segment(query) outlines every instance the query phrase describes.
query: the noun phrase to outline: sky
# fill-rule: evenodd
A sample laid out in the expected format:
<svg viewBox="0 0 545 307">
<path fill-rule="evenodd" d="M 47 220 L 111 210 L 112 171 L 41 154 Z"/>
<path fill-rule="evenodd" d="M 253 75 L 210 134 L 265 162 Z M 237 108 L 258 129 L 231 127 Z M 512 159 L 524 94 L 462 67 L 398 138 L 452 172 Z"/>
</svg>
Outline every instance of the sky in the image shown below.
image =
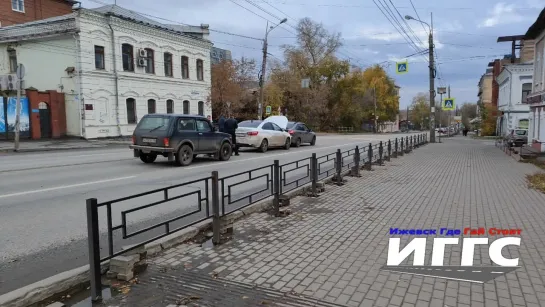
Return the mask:
<svg viewBox="0 0 545 307">
<path fill-rule="evenodd" d="M 409 15 L 433 25 L 434 41 L 438 64 L 436 86 L 451 86 L 451 95 L 458 104 L 477 101 L 477 85 L 489 62 L 511 52 L 511 43 L 496 43 L 498 36 L 523 35 L 545 6 L 545 0 L 459 0 L 455 1 L 405 0 L 215 0 L 189 1 L 185 0 L 82 0 L 82 7 L 91 8 L 113 3 L 131 10 L 162 18 L 161 22 L 196 25 L 209 24 L 211 31 L 210 38 L 216 47 L 231 50 L 233 58 L 247 57 L 255 59 L 260 65 L 262 42 L 254 38 L 264 38 L 267 23 L 278 23 L 281 18 L 288 18 L 287 22 L 269 33 L 269 53 L 276 58 L 282 59 L 281 45 L 295 44 L 295 27 L 300 19 L 306 17 L 323 24 L 328 31 L 341 33 L 343 46 L 337 54 L 340 58 L 349 60 L 351 64 L 363 68 L 380 62 L 400 88 L 400 108 L 406 108 L 418 92 L 429 92 L 429 75 L 427 55 L 428 26 L 413 20 L 404 20 L 401 16 Z M 401 75 L 396 75 L 395 62 L 408 59 L 409 73 Z M 405 37 L 388 20 L 383 12 L 392 20 L 392 14 L 407 32 L 411 40 Z M 426 51 L 423 55 L 410 56 L 418 51 Z M 384 9 L 387 4 L 391 11 Z M 225 34 L 221 31 L 237 35 Z"/>
</svg>

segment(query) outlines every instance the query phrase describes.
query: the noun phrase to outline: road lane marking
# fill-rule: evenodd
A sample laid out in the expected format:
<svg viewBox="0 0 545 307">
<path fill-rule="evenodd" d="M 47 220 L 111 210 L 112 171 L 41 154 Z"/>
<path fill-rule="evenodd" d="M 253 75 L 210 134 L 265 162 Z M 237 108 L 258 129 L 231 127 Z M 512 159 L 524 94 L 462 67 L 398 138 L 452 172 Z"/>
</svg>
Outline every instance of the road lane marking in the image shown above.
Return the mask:
<svg viewBox="0 0 545 307">
<path fill-rule="evenodd" d="M 82 183 L 69 185 L 66 185 L 54 187 L 42 189 L 30 191 L 20 192 L 8 194 L 0 195 L 0 199 L 5 198 L 25 195 L 38 193 L 51 191 L 64 189 L 77 187 L 90 185 L 110 182 L 114 181 L 118 181 L 122 180 L 129 179 L 136 177 L 137 176 L 127 176 L 125 177 L 121 177 L 102 180 Z"/>
</svg>

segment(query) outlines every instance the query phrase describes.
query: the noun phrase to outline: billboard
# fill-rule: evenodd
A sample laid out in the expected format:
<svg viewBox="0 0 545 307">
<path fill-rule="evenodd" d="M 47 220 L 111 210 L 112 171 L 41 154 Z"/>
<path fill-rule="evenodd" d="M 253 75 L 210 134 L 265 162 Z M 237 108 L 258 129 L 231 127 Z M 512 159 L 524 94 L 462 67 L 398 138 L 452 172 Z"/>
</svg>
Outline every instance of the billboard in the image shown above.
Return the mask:
<svg viewBox="0 0 545 307">
<path fill-rule="evenodd" d="M 16 105 L 17 97 L 8 97 L 6 102 L 6 99 L 2 99 L 0 102 L 0 133 L 15 133 L 16 113 Z M 28 98 L 24 97 L 21 97 L 20 127 L 20 131 L 23 135 L 30 133 L 30 128 L 29 105 Z"/>
<path fill-rule="evenodd" d="M 5 112 L 6 106 L 4 102 L 4 98 L 2 97 L 0 97 L 0 133 L 5 133 L 7 128 L 6 118 L 6 114 Z"/>
</svg>

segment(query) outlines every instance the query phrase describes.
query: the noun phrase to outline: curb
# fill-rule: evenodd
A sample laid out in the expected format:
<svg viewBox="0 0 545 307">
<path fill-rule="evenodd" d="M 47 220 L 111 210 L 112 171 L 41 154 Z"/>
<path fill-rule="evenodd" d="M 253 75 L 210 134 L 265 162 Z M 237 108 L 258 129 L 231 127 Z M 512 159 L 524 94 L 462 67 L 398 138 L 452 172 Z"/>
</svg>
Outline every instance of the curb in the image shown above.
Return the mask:
<svg viewBox="0 0 545 307">
<path fill-rule="evenodd" d="M 0 296 L 0 306 L 7 307 L 23 307 L 38 303 L 55 295 L 69 290 L 78 286 L 82 286 L 89 282 L 89 265 L 85 265 L 68 271 L 63 272 L 53 276 L 26 286 Z M 102 263 L 101 266 L 101 271 L 105 273 L 109 265 L 109 261 Z"/>
<path fill-rule="evenodd" d="M 21 153 L 38 152 L 61 151 L 71 150 L 88 149 L 94 149 L 103 148 L 107 147 L 114 146 L 124 147 L 126 145 L 122 144 L 109 143 L 107 144 L 103 144 L 95 146 L 84 146 L 62 147 L 55 147 L 35 148 L 19 149 L 17 152 L 12 149 L 0 149 L 0 153 Z"/>
</svg>

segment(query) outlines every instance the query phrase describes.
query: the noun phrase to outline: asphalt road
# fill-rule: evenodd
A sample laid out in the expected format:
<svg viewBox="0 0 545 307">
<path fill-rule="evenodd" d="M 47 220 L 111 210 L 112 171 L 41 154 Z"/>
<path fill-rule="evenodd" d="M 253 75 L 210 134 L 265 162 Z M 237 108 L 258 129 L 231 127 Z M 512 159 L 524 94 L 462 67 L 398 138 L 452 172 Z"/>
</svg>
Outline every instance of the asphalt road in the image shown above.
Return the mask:
<svg viewBox="0 0 545 307">
<path fill-rule="evenodd" d="M 240 156 L 234 156 L 227 162 L 214 161 L 206 158 L 198 158 L 189 167 L 176 167 L 161 157 L 153 164 L 145 164 L 133 157 L 131 149 L 118 147 L 99 149 L 0 155 L 0 268 L 0 294 L 5 293 L 56 274 L 88 263 L 87 255 L 85 199 L 97 198 L 99 203 L 210 176 L 212 171 L 218 171 L 221 178 L 231 176 L 248 170 L 271 165 L 276 158 L 283 164 L 298 160 L 299 169 L 287 173 L 283 189 L 287 190 L 294 187 L 294 181 L 302 179 L 300 183 L 306 182 L 308 158 L 314 153 L 321 156 L 335 152 L 337 148 L 346 150 L 395 137 L 409 134 L 381 135 L 319 136 L 316 146 L 303 146 L 289 150 L 273 149 L 264 154 L 253 151 L 243 151 Z M 129 233 L 182 214 L 194 211 L 199 212 L 169 225 L 172 229 L 205 217 L 207 206 L 198 207 L 197 191 L 201 193 L 201 200 L 206 197 L 204 181 L 168 191 L 170 198 L 190 192 L 195 194 L 127 214 L 127 229 Z M 254 194 L 253 199 L 268 196 L 270 186 L 270 168 L 266 167 L 252 173 L 253 180 L 237 185 L 232 184 L 249 179 L 247 173 L 223 180 L 224 196 L 225 211 L 232 211 L 247 203 L 249 194 Z M 112 204 L 113 226 L 121 223 L 121 211 L 162 200 L 164 192 Z M 163 227 L 152 232 L 124 241 L 117 232 L 114 236 L 115 252 L 125 245 L 161 234 Z M 105 233 L 101 235 L 102 256 L 106 255 L 107 247 Z M 106 228 L 105 209 L 99 212 L 102 231 Z M 324 172 L 333 166 L 331 162 L 324 162 L 321 166 Z M 283 172 L 296 167 L 295 163 L 284 167 Z"/>
</svg>

